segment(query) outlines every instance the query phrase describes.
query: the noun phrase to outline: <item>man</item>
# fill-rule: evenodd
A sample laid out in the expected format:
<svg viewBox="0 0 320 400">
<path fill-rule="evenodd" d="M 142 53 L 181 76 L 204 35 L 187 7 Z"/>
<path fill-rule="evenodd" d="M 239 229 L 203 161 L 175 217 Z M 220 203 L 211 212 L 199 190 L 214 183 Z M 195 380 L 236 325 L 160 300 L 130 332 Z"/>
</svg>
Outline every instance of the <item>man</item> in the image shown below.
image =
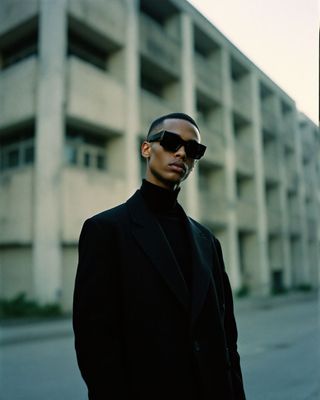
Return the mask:
<svg viewBox="0 0 320 400">
<path fill-rule="evenodd" d="M 141 152 L 147 162 L 146 177 L 141 187 L 127 202 L 88 219 L 83 226 L 79 243 L 79 262 L 75 286 L 73 319 L 78 363 L 89 392 L 89 399 L 188 400 L 245 400 L 237 346 L 237 331 L 234 316 L 231 290 L 225 270 L 219 242 L 207 229 L 187 216 L 182 208 L 176 201 L 181 182 L 187 178 L 197 161 L 204 153 L 206 147 L 201 144 L 198 126 L 192 118 L 183 113 L 173 113 L 159 118 L 152 123 L 146 140 L 142 145 Z"/>
</svg>

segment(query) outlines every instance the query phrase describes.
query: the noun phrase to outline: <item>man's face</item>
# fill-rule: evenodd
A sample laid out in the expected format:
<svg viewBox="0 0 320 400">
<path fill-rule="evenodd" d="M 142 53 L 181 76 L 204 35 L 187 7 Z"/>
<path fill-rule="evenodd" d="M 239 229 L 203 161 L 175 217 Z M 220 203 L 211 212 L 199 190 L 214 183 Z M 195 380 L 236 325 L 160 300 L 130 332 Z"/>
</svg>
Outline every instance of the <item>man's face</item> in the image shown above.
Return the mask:
<svg viewBox="0 0 320 400">
<path fill-rule="evenodd" d="M 180 147 L 176 152 L 171 152 L 164 149 L 159 142 L 148 143 L 146 140 L 142 145 L 142 153 L 143 157 L 147 158 L 147 166 L 146 179 L 150 182 L 158 186 L 168 189 L 174 189 L 178 187 L 180 183 L 188 177 L 194 165 L 194 159 L 187 157 L 184 146 Z M 196 127 L 187 121 L 179 119 L 166 119 L 158 129 L 152 133 L 156 133 L 165 130 L 178 134 L 185 141 L 193 140 L 200 141 L 200 136 Z"/>
</svg>

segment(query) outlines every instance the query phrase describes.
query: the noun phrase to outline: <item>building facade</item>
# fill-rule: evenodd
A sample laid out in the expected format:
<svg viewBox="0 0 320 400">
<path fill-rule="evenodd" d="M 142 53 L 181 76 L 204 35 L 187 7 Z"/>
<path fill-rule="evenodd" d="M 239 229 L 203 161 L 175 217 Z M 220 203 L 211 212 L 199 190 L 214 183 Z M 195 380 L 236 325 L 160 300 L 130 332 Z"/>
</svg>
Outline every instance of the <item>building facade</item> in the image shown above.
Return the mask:
<svg viewBox="0 0 320 400">
<path fill-rule="evenodd" d="M 226 264 L 233 289 L 259 295 L 286 289 L 319 285 L 320 247 L 320 136 L 316 125 L 297 110 L 294 101 L 246 57 L 185 0 L 26 0 L 1 0 L 0 12 L 0 298 L 9 298 L 21 292 L 42 303 L 59 301 L 65 310 L 70 310 L 77 259 L 77 243 L 82 223 L 87 217 L 122 202 L 139 187 L 146 167 L 139 154 L 139 147 L 153 118 L 165 113 L 180 111 L 188 113 L 198 121 L 207 153 L 183 188 L 180 199 L 189 214 L 208 226 L 222 242 Z"/>
</svg>

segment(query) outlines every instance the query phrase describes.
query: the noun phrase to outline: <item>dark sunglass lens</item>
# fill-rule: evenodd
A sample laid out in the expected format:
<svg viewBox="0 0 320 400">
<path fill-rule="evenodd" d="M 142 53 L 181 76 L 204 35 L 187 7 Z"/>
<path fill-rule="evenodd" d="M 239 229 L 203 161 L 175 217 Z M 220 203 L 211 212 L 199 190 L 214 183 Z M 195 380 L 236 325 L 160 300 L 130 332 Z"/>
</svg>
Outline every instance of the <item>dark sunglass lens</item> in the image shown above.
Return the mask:
<svg viewBox="0 0 320 400">
<path fill-rule="evenodd" d="M 172 152 L 176 152 L 181 146 L 185 147 L 187 157 L 194 159 L 200 159 L 204 154 L 207 147 L 193 140 L 189 141 L 185 141 L 177 134 L 170 132 L 165 131 L 162 138 L 160 142 L 161 146 L 166 150 Z"/>
<path fill-rule="evenodd" d="M 189 158 L 198 159 L 200 159 L 203 155 L 206 147 L 194 141 L 191 141 L 187 143 L 186 148 L 186 153 Z"/>
<path fill-rule="evenodd" d="M 177 151 L 182 144 L 183 144 L 179 136 L 175 134 L 167 132 L 165 132 L 165 133 L 162 140 L 161 141 L 161 145 L 167 150 L 173 152 Z"/>
<path fill-rule="evenodd" d="M 203 156 L 206 150 L 206 146 L 205 146 L 201 144 L 199 144 L 198 147 L 198 153 L 196 158 L 199 159 Z"/>
</svg>

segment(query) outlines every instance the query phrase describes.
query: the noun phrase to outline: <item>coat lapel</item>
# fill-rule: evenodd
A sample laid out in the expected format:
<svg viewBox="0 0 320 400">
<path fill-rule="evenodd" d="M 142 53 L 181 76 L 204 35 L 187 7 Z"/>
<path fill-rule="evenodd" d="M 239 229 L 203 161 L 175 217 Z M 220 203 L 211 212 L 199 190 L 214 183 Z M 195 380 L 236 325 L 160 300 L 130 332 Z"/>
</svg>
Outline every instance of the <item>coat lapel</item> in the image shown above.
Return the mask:
<svg viewBox="0 0 320 400">
<path fill-rule="evenodd" d="M 167 240 L 159 224 L 156 219 L 148 209 L 144 202 L 142 195 L 138 191 L 126 202 L 133 222 L 132 229 L 133 234 L 139 245 L 151 261 L 184 308 L 188 311 L 189 307 L 190 297 L 187 286 Z"/>
<path fill-rule="evenodd" d="M 193 272 L 192 295 L 191 318 L 191 326 L 193 326 L 197 319 L 200 313 L 206 299 L 210 281 L 212 282 L 212 276 L 211 272 L 212 264 L 212 249 L 210 239 L 205 235 L 202 232 L 192 220 L 187 217 L 188 221 L 187 226 L 191 241 L 192 254 L 193 260 Z"/>
</svg>

